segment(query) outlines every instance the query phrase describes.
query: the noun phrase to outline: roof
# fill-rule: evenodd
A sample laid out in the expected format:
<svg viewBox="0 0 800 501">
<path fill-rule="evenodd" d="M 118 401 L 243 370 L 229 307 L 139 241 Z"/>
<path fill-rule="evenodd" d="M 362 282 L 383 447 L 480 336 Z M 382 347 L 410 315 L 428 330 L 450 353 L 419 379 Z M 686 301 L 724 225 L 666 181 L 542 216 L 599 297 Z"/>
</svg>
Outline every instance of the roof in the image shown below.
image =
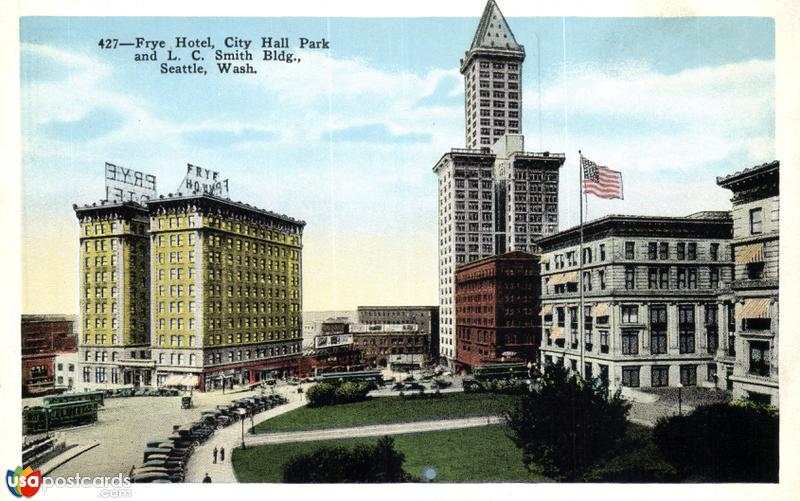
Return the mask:
<svg viewBox="0 0 800 501">
<path fill-rule="evenodd" d="M 489 0 L 487 3 L 473 39 L 470 49 L 483 48 L 497 48 L 523 51 L 522 46 L 518 44 L 505 18 L 494 0 Z"/>
<path fill-rule="evenodd" d="M 289 216 L 258 208 L 249 204 L 220 197 L 208 194 L 197 194 L 185 195 L 172 194 L 166 197 L 162 195 L 156 199 L 152 199 L 147 202 L 148 208 L 152 205 L 157 205 L 162 203 L 179 201 L 202 200 L 228 206 L 238 209 L 251 212 L 301 226 L 305 226 L 306 222 L 301 220 L 295 219 Z"/>
<path fill-rule="evenodd" d="M 730 213 L 719 211 L 705 211 L 682 217 L 666 216 L 620 215 L 609 215 L 584 223 L 583 229 L 586 243 L 606 235 L 631 236 L 642 236 L 661 237 L 667 234 L 689 238 L 709 238 L 728 239 L 732 237 L 732 218 Z M 541 238 L 534 242 L 541 247 L 543 252 L 548 252 L 554 249 L 576 244 L 579 240 L 580 226 L 578 225 Z"/>
<path fill-rule="evenodd" d="M 777 159 L 773 161 L 750 167 L 726 176 L 720 176 L 716 178 L 716 182 L 719 186 L 726 187 L 733 183 L 743 180 L 746 178 L 762 174 L 774 172 L 777 173 L 780 163 Z"/>
</svg>

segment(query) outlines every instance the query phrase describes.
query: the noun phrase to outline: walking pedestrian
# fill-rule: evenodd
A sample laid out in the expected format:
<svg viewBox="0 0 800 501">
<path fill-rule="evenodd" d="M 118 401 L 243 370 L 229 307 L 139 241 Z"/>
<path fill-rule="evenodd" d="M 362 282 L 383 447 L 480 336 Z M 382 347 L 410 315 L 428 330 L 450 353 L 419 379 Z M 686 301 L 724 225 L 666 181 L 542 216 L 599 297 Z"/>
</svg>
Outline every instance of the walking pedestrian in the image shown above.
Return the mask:
<svg viewBox="0 0 800 501">
<path fill-rule="evenodd" d="M 218 451 L 216 447 L 214 447 L 213 452 L 213 463 L 215 464 L 217 463 L 217 459 Z"/>
<path fill-rule="evenodd" d="M 220 454 L 220 462 L 224 462 L 225 456 L 225 451 L 224 447 L 221 447 L 219 452 Z"/>
<path fill-rule="evenodd" d="M 205 473 L 205 475 L 202 481 L 202 483 L 212 483 L 212 481 L 208 473 Z"/>
</svg>

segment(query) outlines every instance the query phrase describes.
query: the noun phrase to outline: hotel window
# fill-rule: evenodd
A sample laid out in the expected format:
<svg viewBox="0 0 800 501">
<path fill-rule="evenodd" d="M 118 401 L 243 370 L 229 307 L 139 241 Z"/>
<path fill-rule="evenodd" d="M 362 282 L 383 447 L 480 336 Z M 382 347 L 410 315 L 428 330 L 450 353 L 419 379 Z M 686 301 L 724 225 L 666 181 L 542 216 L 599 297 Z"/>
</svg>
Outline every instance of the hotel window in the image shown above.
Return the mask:
<svg viewBox="0 0 800 501">
<path fill-rule="evenodd" d="M 665 260 L 669 259 L 669 246 L 668 242 L 661 242 L 659 245 L 659 259 L 664 260 Z"/>
<path fill-rule="evenodd" d="M 586 291 L 591 291 L 592 287 L 591 272 L 584 272 L 583 275 L 583 290 Z"/>
<path fill-rule="evenodd" d="M 685 289 L 687 284 L 686 277 L 686 269 L 684 268 L 678 268 L 677 271 L 677 283 L 676 285 L 678 289 Z"/>
<path fill-rule="evenodd" d="M 688 279 L 687 283 L 688 289 L 697 289 L 697 268 L 689 268 L 688 271 Z"/>
<path fill-rule="evenodd" d="M 707 366 L 707 382 L 714 383 L 716 383 L 717 379 L 717 365 L 714 363 L 708 363 Z"/>
<path fill-rule="evenodd" d="M 750 226 L 750 234 L 758 234 L 762 233 L 762 224 L 763 212 L 762 208 L 755 208 L 750 210 L 749 216 Z"/>
<path fill-rule="evenodd" d="M 719 270 L 715 268 L 711 268 L 709 271 L 710 288 L 715 289 L 719 287 Z"/>
<path fill-rule="evenodd" d="M 625 259 L 634 259 L 635 257 L 635 243 L 631 241 L 626 241 L 625 244 Z"/>
<path fill-rule="evenodd" d="M 625 290 L 633 290 L 635 287 L 635 268 L 631 266 L 627 266 L 629 267 L 625 267 Z"/>
<path fill-rule="evenodd" d="M 713 261 L 717 261 L 719 256 L 719 244 L 717 243 L 711 243 L 710 246 L 710 259 Z"/>
<path fill-rule="evenodd" d="M 640 387 L 640 367 L 637 366 L 633 367 L 622 367 L 622 385 L 626 387 Z"/>
<path fill-rule="evenodd" d="M 638 354 L 638 330 L 623 330 L 621 335 L 622 341 L 622 355 L 634 355 Z"/>
<path fill-rule="evenodd" d="M 634 305 L 622 305 L 621 307 L 622 323 L 638 323 L 638 306 Z"/>
<path fill-rule="evenodd" d="M 695 242 L 691 242 L 687 244 L 687 259 L 690 260 L 696 260 L 697 258 L 697 245 Z"/>
<path fill-rule="evenodd" d="M 82 376 L 83 382 L 87 383 L 90 382 L 90 368 L 85 366 L 84 365 L 82 373 L 83 372 Z"/>
<path fill-rule="evenodd" d="M 650 344 L 651 354 L 667 354 L 667 313 L 665 305 L 653 305 L 649 307 L 650 333 Z"/>
<path fill-rule="evenodd" d="M 651 370 L 651 387 L 664 387 L 669 385 L 669 366 L 653 366 Z"/>
<path fill-rule="evenodd" d="M 600 349 L 601 353 L 609 353 L 609 345 L 608 343 L 609 339 L 609 335 L 607 330 L 599 330 Z"/>
<path fill-rule="evenodd" d="M 599 257 L 600 261 L 605 261 L 606 259 L 606 248 L 605 244 L 600 244 L 599 247 Z"/>
<path fill-rule="evenodd" d="M 606 289 L 605 273 L 603 270 L 599 270 L 598 273 L 599 281 L 600 285 L 600 289 Z"/>
<path fill-rule="evenodd" d="M 659 288 L 664 289 L 669 288 L 669 268 L 659 268 Z"/>
<path fill-rule="evenodd" d="M 648 245 L 648 259 L 651 260 L 656 260 L 657 258 L 657 243 L 655 242 L 649 242 Z"/>
<path fill-rule="evenodd" d="M 707 353 L 714 354 L 718 348 L 718 308 L 716 304 L 707 304 L 704 311 L 705 321 Z"/>
<path fill-rule="evenodd" d="M 686 258 L 686 243 L 684 242 L 678 242 L 676 246 L 677 252 L 677 259 L 680 260 L 685 260 Z"/>
<path fill-rule="evenodd" d="M 749 365 L 748 372 L 751 374 L 763 377 L 769 377 L 770 373 L 769 350 L 769 343 L 765 341 L 751 341 L 749 344 Z"/>
<path fill-rule="evenodd" d="M 678 307 L 679 335 L 679 353 L 695 353 L 695 309 L 693 305 L 681 305 Z"/>
<path fill-rule="evenodd" d="M 681 385 L 686 386 L 695 386 L 697 383 L 697 365 L 680 365 L 680 381 Z"/>
</svg>

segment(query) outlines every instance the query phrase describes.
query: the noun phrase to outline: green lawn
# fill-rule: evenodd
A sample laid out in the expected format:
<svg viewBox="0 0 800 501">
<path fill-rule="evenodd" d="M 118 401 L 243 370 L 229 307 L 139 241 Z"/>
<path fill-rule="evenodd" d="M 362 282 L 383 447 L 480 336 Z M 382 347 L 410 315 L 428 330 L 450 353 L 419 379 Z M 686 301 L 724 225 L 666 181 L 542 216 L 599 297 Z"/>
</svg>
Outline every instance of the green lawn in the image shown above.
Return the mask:
<svg viewBox="0 0 800 501">
<path fill-rule="evenodd" d="M 518 397 L 509 395 L 484 393 L 467 394 L 459 393 L 447 393 L 438 398 L 415 399 L 395 397 L 386 397 L 374 398 L 361 402 L 313 408 L 303 407 L 265 421 L 255 426 L 255 433 L 319 429 L 389 423 L 476 416 L 501 415 L 515 403 Z"/>
<path fill-rule="evenodd" d="M 396 449 L 405 454 L 404 470 L 418 479 L 423 466 L 434 466 L 437 471 L 436 482 L 536 482 L 549 481 L 545 477 L 527 472 L 522 462 L 522 453 L 506 435 L 508 430 L 503 424 L 473 428 L 401 435 L 394 436 Z M 363 443 L 374 443 L 377 438 L 360 438 L 259 446 L 244 450 L 236 448 L 233 452 L 233 467 L 240 482 L 262 482 L 273 483 L 281 481 L 283 465 L 295 455 L 312 451 L 321 446 L 345 446 L 350 447 Z"/>
</svg>

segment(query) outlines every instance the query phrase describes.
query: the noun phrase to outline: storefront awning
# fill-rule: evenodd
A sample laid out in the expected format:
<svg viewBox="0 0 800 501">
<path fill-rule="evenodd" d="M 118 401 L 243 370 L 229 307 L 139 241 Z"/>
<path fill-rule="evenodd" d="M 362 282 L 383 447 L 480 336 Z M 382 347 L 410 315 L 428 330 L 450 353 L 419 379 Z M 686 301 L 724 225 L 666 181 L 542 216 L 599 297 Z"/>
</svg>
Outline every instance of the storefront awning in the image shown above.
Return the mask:
<svg viewBox="0 0 800 501">
<path fill-rule="evenodd" d="M 736 256 L 735 261 L 736 264 L 746 264 L 764 262 L 764 243 L 763 243 L 752 244 L 744 246 L 740 249 Z"/>
<path fill-rule="evenodd" d="M 197 386 L 197 376 L 189 374 L 170 374 L 164 381 L 162 384 L 164 386 L 176 386 L 193 387 Z"/>
<path fill-rule="evenodd" d="M 550 338 L 553 339 L 562 339 L 564 338 L 563 329 L 559 327 L 553 327 L 550 332 Z"/>
<path fill-rule="evenodd" d="M 770 298 L 759 298 L 757 299 L 746 299 L 743 305 L 737 305 L 737 317 L 750 319 L 757 318 L 769 318 L 769 310 Z"/>
<path fill-rule="evenodd" d="M 540 310 L 539 314 L 544 316 L 553 314 L 552 313 L 553 307 L 552 305 L 543 305 Z"/>
<path fill-rule="evenodd" d="M 569 282 L 577 282 L 578 278 L 578 275 L 576 271 L 553 275 L 549 283 L 551 285 L 560 285 L 565 284 Z"/>
<path fill-rule="evenodd" d="M 609 303 L 598 303 L 592 307 L 591 316 L 596 317 L 609 316 Z"/>
</svg>

